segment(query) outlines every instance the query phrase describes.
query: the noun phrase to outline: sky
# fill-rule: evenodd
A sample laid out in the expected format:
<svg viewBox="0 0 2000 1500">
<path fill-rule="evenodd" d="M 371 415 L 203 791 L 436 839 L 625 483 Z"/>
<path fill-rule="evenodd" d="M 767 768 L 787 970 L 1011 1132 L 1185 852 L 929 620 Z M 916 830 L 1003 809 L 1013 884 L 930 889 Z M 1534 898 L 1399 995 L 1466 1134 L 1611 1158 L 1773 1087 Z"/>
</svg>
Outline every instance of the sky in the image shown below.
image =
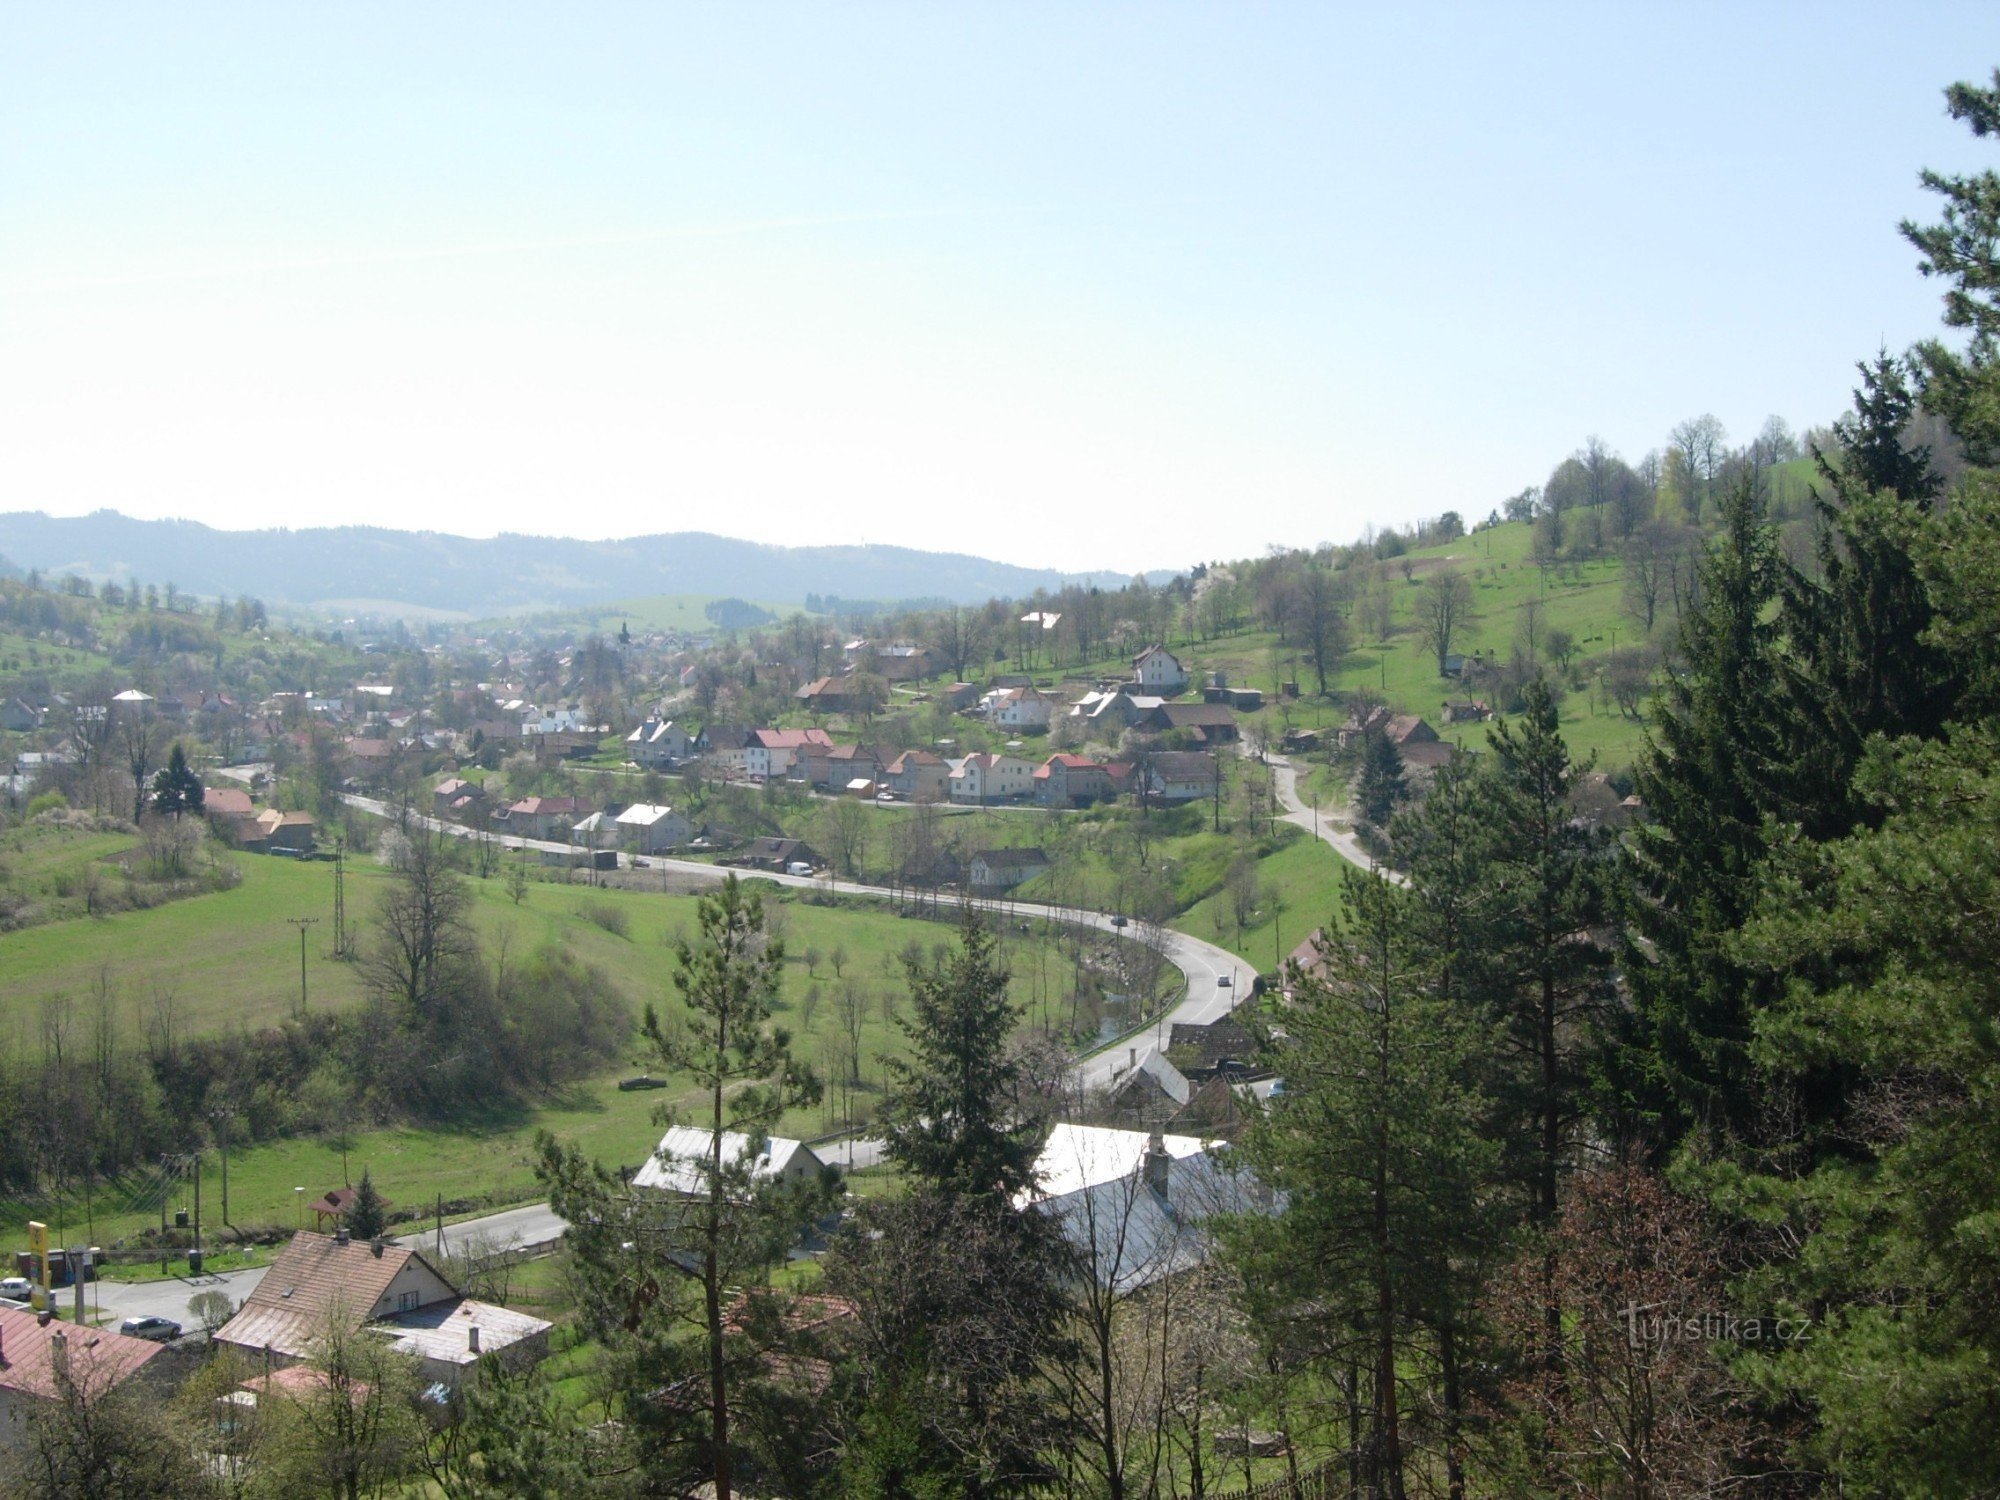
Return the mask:
<svg viewBox="0 0 2000 1500">
<path fill-rule="evenodd" d="M 2000 166 L 2000 152 L 1945 116 L 1942 88 L 2000 65 L 2000 6 L 1781 5 L 885 4 L 50 5 L 0 0 L 0 509 L 184 517 L 227 528 L 344 524 L 611 537 L 694 529 L 782 544 L 881 541 L 1069 570 L 1167 568 L 1334 540 L 1452 510 L 1478 518 L 1594 435 L 1636 460 L 1686 417 L 1713 411 L 1740 442 L 1774 413 L 1805 428 L 1847 404 L 1857 359 L 1936 332 L 1939 299 L 1895 225 L 1936 215 L 1917 172 Z"/>
</svg>

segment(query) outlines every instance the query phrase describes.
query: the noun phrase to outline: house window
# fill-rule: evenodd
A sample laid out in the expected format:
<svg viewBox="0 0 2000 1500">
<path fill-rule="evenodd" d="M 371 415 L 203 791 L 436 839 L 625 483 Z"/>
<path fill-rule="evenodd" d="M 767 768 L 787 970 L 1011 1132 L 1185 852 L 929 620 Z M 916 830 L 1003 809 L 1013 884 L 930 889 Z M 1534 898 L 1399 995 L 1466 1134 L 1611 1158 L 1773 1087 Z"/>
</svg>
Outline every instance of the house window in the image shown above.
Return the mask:
<svg viewBox="0 0 2000 1500">
<path fill-rule="evenodd" d="M 419 1293 L 413 1290 L 400 1292 L 397 1299 L 397 1311 L 401 1313 L 416 1309 L 419 1303 Z"/>
</svg>

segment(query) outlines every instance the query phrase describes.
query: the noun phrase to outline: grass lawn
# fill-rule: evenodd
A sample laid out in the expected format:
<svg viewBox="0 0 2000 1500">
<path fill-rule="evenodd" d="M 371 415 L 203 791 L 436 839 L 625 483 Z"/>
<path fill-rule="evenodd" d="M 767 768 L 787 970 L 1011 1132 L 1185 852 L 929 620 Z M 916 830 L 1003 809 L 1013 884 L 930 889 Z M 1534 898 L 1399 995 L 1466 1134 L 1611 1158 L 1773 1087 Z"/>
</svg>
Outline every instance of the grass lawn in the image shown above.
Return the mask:
<svg viewBox="0 0 2000 1500">
<path fill-rule="evenodd" d="M 307 940 L 307 981 L 312 1006 L 353 1005 L 364 994 L 357 967 L 329 957 L 333 866 L 233 854 L 245 873 L 240 887 L 145 911 L 56 922 L 0 937 L 0 1031 L 20 1050 L 37 1045 L 39 1018 L 64 997 L 82 1009 L 100 981 L 119 1008 L 114 1017 L 133 1036 L 168 994 L 185 1035 L 272 1024 L 291 1014 L 297 1002 L 299 943 L 287 916 L 319 916 Z M 486 1207 L 531 1200 L 534 1133 L 545 1128 L 609 1164 L 637 1167 L 657 1139 L 656 1110 L 682 1102 L 675 1089 L 623 1092 L 614 1083 L 645 1064 L 634 1054 L 554 1100 L 501 1104 L 481 1117 L 444 1127 L 360 1130 L 345 1140 L 307 1139 L 237 1145 L 230 1157 L 229 1219 L 237 1224 L 289 1227 L 299 1221 L 301 1202 L 369 1171 L 395 1207 L 417 1209 L 438 1199 Z M 899 956 L 912 945 L 928 957 L 953 941 L 949 924 L 904 918 L 878 906 L 822 906 L 785 896 L 765 882 L 772 920 L 787 947 L 777 1012 L 803 1057 L 819 1062 L 844 1032 L 843 1003 L 849 995 L 860 1037 L 861 1083 L 844 1101 L 865 1110 L 883 1081 L 881 1059 L 902 1046 L 895 1018 L 908 996 Z M 696 927 L 696 897 L 531 882 L 519 907 L 495 879 L 473 882 L 473 917 L 492 956 L 503 942 L 516 957 L 550 943 L 604 969 L 637 1012 L 648 1002 L 672 1005 L 670 941 Z M 28 1218 L 44 1218 L 67 1236 L 82 1227 L 104 1245 L 158 1223 L 162 1184 L 151 1172 L 61 1199 L 0 1201 L 0 1235 L 16 1239 Z M 1028 1025 L 1063 1024 L 1078 969 L 1049 933 L 1008 929 L 999 936 Z M 368 861 L 351 863 L 346 897 L 350 920 L 363 926 L 388 872 Z M 203 1162 L 204 1216 L 212 1230 L 223 1223 L 219 1160 L 211 1150 Z M 797 1112 L 779 1128 L 810 1137 L 836 1125 L 829 1105 Z M 168 1207 L 191 1206 L 191 1190 L 178 1183 Z"/>
</svg>

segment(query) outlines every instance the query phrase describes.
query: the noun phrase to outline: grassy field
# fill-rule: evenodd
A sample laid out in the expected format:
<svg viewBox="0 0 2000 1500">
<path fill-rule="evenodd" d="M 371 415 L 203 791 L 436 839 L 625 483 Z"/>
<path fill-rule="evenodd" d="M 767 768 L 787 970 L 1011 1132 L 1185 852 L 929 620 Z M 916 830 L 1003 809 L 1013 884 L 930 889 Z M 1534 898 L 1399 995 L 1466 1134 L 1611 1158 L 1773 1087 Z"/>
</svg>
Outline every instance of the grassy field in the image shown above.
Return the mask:
<svg viewBox="0 0 2000 1500">
<path fill-rule="evenodd" d="M 364 996 L 357 967 L 330 957 L 333 866 L 230 853 L 245 874 L 239 887 L 144 911 L 58 921 L 0 937 L 0 1039 L 20 1054 L 33 1053 L 41 1017 L 64 998 L 80 1006 L 109 993 L 131 1035 L 162 997 L 169 996 L 188 1035 L 273 1024 L 294 1012 L 299 995 L 299 938 L 288 917 L 317 916 L 306 943 L 306 986 L 312 1008 L 352 1006 Z M 635 1048 L 631 1056 L 557 1099 L 500 1106 L 474 1121 L 443 1128 L 394 1128 L 244 1147 L 231 1152 L 230 1214 L 236 1223 L 289 1225 L 296 1218 L 300 1187 L 309 1199 L 370 1167 L 390 1199 L 405 1205 L 445 1200 L 502 1204 L 533 1196 L 532 1145 L 536 1129 L 548 1128 L 606 1161 L 636 1167 L 657 1137 L 656 1111 L 680 1102 L 674 1090 L 623 1092 L 614 1083 L 644 1065 Z M 766 885 L 772 919 L 787 948 L 778 1011 L 804 1057 L 823 1062 L 843 1032 L 843 995 L 858 1012 L 861 1085 L 783 1122 L 790 1133 L 813 1135 L 842 1123 L 841 1109 L 867 1110 L 882 1082 L 881 1059 L 902 1045 L 895 1017 L 907 994 L 900 956 L 909 947 L 931 956 L 953 939 L 947 924 L 904 918 L 876 905 L 822 906 Z M 634 1007 L 672 1004 L 670 942 L 695 928 L 696 897 L 532 882 L 518 907 L 496 879 L 472 881 L 474 922 L 492 954 L 503 944 L 517 957 L 551 943 L 604 970 Z M 0 1233 L 13 1237 L 29 1217 L 90 1227 L 101 1244 L 158 1222 L 159 1184 L 143 1177 L 66 1200 L 0 1203 Z M 1075 1020 L 1076 957 L 1046 933 L 1006 930 L 1000 940 L 1028 1026 L 1068 1025 Z M 388 872 L 366 860 L 350 863 L 346 890 L 349 919 L 363 928 Z M 221 1210 L 219 1160 L 208 1155 L 204 1191 L 212 1223 Z"/>
</svg>

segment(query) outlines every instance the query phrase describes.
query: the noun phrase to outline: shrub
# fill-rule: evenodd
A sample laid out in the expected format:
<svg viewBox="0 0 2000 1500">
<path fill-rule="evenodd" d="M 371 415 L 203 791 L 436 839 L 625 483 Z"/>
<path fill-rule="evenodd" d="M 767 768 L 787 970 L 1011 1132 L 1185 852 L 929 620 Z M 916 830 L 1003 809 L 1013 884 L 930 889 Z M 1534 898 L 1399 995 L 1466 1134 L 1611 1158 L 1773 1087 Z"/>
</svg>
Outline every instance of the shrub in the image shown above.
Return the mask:
<svg viewBox="0 0 2000 1500">
<path fill-rule="evenodd" d="M 612 935 L 629 940 L 630 934 L 629 916 L 624 908 L 608 902 L 593 902 L 585 905 L 581 913 L 584 918 Z"/>
</svg>

